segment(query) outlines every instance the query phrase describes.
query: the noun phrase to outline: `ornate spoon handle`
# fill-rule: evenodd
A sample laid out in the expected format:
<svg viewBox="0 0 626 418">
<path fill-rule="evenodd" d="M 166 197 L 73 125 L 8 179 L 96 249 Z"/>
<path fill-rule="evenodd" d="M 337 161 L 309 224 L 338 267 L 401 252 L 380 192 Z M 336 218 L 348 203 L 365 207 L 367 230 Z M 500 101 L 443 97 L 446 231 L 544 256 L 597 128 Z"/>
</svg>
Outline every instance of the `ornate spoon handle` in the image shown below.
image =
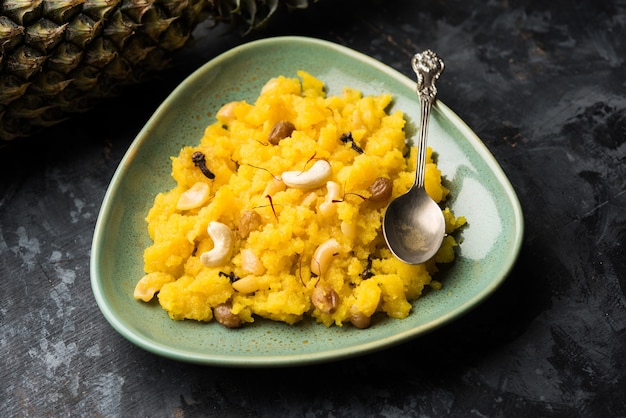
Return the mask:
<svg viewBox="0 0 626 418">
<path fill-rule="evenodd" d="M 429 120 L 431 107 L 436 98 L 437 90 L 435 83 L 444 69 L 444 63 L 432 50 L 427 50 L 421 53 L 415 54 L 411 62 L 414 70 L 417 76 L 417 93 L 421 102 L 421 121 L 418 140 L 418 153 L 417 168 L 414 187 L 424 187 L 425 166 L 428 124 Z"/>
</svg>

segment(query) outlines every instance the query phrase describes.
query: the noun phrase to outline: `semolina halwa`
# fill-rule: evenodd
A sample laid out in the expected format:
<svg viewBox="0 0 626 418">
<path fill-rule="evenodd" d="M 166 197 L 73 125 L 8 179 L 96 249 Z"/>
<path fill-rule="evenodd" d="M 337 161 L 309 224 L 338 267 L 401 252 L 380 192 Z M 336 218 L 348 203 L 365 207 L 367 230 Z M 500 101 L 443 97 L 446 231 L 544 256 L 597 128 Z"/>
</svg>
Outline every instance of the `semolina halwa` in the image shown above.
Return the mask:
<svg viewBox="0 0 626 418">
<path fill-rule="evenodd" d="M 340 95 L 326 97 L 323 82 L 301 70 L 297 78 L 277 77 L 267 81 L 254 105 L 243 101 L 225 104 L 216 114 L 217 121 L 206 129 L 199 145 L 184 147 L 172 161 L 172 175 L 177 184 L 172 190 L 157 195 L 146 219 L 153 244 L 144 251 L 145 275 L 137 284 L 134 297 L 148 302 L 155 296 L 172 319 L 206 321 L 214 318 L 226 327 L 237 327 L 258 317 L 294 324 L 309 315 L 327 326 L 351 323 L 360 329 L 369 326 L 372 315 L 379 311 L 393 318 L 405 318 L 426 285 L 438 290 L 442 284 L 430 278 L 438 269 L 436 264 L 453 262 L 456 242 L 451 233 L 466 222 L 444 208 L 447 234 L 438 253 L 425 264 L 408 265 L 395 258 L 387 248 L 380 227 L 387 202 L 408 190 L 414 179 L 416 149 L 406 147 L 403 114 L 397 110 L 387 114 L 392 95 L 365 96 L 359 91 L 345 87 Z M 435 201 L 444 202 L 448 192 L 428 149 L 425 188 Z"/>
</svg>

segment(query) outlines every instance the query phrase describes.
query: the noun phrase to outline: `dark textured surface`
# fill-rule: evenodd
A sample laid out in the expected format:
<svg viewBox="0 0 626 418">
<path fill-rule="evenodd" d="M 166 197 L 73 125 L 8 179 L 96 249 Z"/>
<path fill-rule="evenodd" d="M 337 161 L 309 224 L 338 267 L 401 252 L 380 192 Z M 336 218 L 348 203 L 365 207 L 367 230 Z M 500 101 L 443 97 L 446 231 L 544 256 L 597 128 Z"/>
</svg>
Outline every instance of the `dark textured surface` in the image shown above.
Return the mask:
<svg viewBox="0 0 626 418">
<path fill-rule="evenodd" d="M 412 54 L 429 47 L 446 59 L 446 72 L 439 85 L 439 97 L 471 126 L 495 156 L 515 187 L 525 213 L 526 233 L 520 259 L 504 285 L 481 306 L 453 324 L 407 344 L 359 358 L 311 367 L 280 369 L 229 369 L 195 366 L 159 358 L 128 343 L 107 324 L 94 302 L 89 283 L 89 250 L 98 210 L 111 176 L 130 143 L 156 107 L 184 77 L 214 55 L 252 38 L 201 29 L 198 42 L 177 57 L 177 67 L 162 74 L 162 79 L 128 91 L 126 95 L 35 138 L 0 150 L 0 416 L 122 416 L 126 417 L 273 416 L 626 416 L 626 1 L 387 1 L 327 0 L 310 13 L 286 15 L 260 36 L 298 34 L 324 38 L 366 53 L 413 78 L 408 62 Z"/>
</svg>

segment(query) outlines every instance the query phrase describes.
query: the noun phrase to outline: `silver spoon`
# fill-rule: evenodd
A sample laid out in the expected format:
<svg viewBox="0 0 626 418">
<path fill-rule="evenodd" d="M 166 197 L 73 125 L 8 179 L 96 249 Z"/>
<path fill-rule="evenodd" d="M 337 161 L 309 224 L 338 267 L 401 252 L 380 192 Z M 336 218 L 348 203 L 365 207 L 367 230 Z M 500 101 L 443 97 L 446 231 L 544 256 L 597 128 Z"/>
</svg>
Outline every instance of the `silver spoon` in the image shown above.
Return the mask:
<svg viewBox="0 0 626 418">
<path fill-rule="evenodd" d="M 431 105 L 435 101 L 437 90 L 434 84 L 444 69 L 444 63 L 434 52 L 427 50 L 415 55 L 412 60 L 412 66 L 417 76 L 417 93 L 421 101 L 421 125 L 419 131 L 417 165 L 415 180 L 413 185 L 406 194 L 400 196 L 391 202 L 387 208 L 383 221 L 383 234 L 388 245 L 393 254 L 401 260 L 409 264 L 419 264 L 432 258 L 441 246 L 445 232 L 445 222 L 441 209 L 437 204 L 426 192 L 424 186 L 427 134 Z"/>
</svg>

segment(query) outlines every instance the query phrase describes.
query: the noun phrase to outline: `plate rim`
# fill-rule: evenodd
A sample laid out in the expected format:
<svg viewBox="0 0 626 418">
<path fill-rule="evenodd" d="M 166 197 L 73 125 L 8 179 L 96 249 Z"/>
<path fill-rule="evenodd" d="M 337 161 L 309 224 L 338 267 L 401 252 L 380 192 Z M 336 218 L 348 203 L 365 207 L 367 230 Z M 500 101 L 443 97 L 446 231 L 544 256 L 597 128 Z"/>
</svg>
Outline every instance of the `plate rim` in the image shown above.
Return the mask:
<svg viewBox="0 0 626 418">
<path fill-rule="evenodd" d="M 461 118 L 438 99 L 433 106 L 466 138 L 471 139 L 471 145 L 498 180 L 506 192 L 506 197 L 513 215 L 513 225 L 508 225 L 512 231 L 512 239 L 507 267 L 499 276 L 493 279 L 485 289 L 452 310 L 430 322 L 378 339 L 343 348 L 319 351 L 315 353 L 268 355 L 252 355 L 244 357 L 235 357 L 218 354 L 200 354 L 182 349 L 175 349 L 163 343 L 140 338 L 116 316 L 104 296 L 103 281 L 99 280 L 98 261 L 102 259 L 100 242 L 104 239 L 103 225 L 111 209 L 111 200 L 140 147 L 149 139 L 152 126 L 174 103 L 179 93 L 199 79 L 211 68 L 249 50 L 270 44 L 293 43 L 330 49 L 377 70 L 389 77 L 414 90 L 415 82 L 393 68 L 369 56 L 345 46 L 321 39 L 301 36 L 277 36 L 251 41 L 237 46 L 211 59 L 188 75 L 167 97 L 157 108 L 141 129 L 123 156 L 110 181 L 102 201 L 95 226 L 90 253 L 90 275 L 92 291 L 100 311 L 111 326 L 126 339 L 145 350 L 164 357 L 180 361 L 207 365 L 235 367 L 266 367 L 304 365 L 338 360 L 378 351 L 431 332 L 471 311 L 491 296 L 511 272 L 520 253 L 524 234 L 524 221 L 521 205 L 513 187 L 505 173 L 489 149 Z"/>
</svg>

